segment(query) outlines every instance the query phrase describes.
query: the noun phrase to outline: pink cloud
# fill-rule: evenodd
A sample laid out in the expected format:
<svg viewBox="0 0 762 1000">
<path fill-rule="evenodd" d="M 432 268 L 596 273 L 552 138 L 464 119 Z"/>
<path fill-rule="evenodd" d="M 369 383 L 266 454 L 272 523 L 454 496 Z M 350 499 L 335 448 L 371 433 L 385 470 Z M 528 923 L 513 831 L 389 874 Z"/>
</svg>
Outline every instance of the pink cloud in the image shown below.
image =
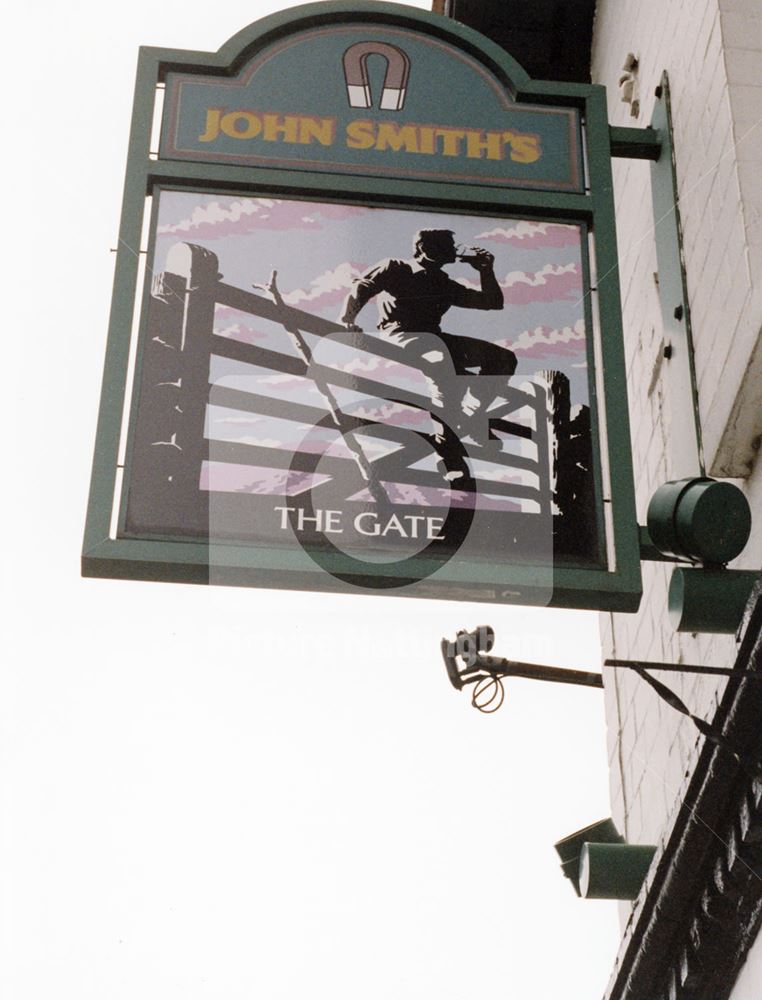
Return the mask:
<svg viewBox="0 0 762 1000">
<path fill-rule="evenodd" d="M 508 273 L 500 283 L 505 295 L 506 303 L 510 305 L 522 305 L 538 301 L 576 300 L 582 295 L 581 278 L 576 262 L 571 262 L 567 264 L 556 266 L 548 264 L 539 271 L 533 273 L 516 271 Z"/>
<path fill-rule="evenodd" d="M 573 327 L 566 326 L 561 329 L 552 329 L 541 325 L 532 330 L 523 331 L 516 340 L 499 341 L 500 345 L 526 357 L 538 358 L 555 357 L 577 357 L 585 354 L 585 328 L 583 320 L 579 320 Z"/>
<path fill-rule="evenodd" d="M 451 507 L 483 510 L 518 511 L 522 509 L 522 500 L 491 496 L 480 493 L 460 491 L 447 487 L 425 486 L 383 481 L 382 485 L 390 502 L 394 504 L 411 505 L 444 509 Z M 374 501 L 368 489 L 363 489 L 357 493 L 347 498 L 347 502 L 359 502 L 366 504 Z"/>
<path fill-rule="evenodd" d="M 302 308 L 309 306 L 310 310 L 324 308 L 342 303 L 349 291 L 355 278 L 359 277 L 365 270 L 363 265 L 351 262 L 344 262 L 326 271 L 311 281 L 307 288 L 293 290 L 284 295 L 284 300 L 290 305 Z"/>
<path fill-rule="evenodd" d="M 367 400 L 362 403 L 345 403 L 342 407 L 343 411 L 352 416 L 386 424 L 390 426 L 411 429 L 411 432 L 418 430 L 425 433 L 431 433 L 436 429 L 434 421 L 431 415 L 428 411 L 398 403 L 382 400 Z"/>
<path fill-rule="evenodd" d="M 477 235 L 475 239 L 507 244 L 521 247 L 525 249 L 558 248 L 578 245 L 580 241 L 580 229 L 576 226 L 552 223 L 536 223 L 525 221 L 521 221 L 510 227 L 499 227 Z"/>
<path fill-rule="evenodd" d="M 499 283 L 505 295 L 506 305 L 523 305 L 538 301 L 576 300 L 582 297 L 581 279 L 577 263 L 573 261 L 562 265 L 547 264 L 538 272 L 513 271 L 508 273 Z M 467 280 L 460 282 L 476 290 L 479 286 L 474 280 Z"/>
<path fill-rule="evenodd" d="M 215 327 L 214 334 L 223 337 L 241 342 L 247 344 L 252 344 L 265 339 L 265 335 L 250 328 L 237 323 L 231 323 L 219 328 Z"/>
<path fill-rule="evenodd" d="M 251 317 L 239 310 L 228 306 L 215 304 L 213 331 L 215 335 L 250 344 L 268 339 L 267 335 L 253 326 Z"/>
<path fill-rule="evenodd" d="M 220 197 L 195 207 L 190 215 L 175 222 L 163 221 L 157 231 L 160 236 L 173 235 L 181 239 L 199 239 L 212 240 L 234 235 L 244 235 L 263 230 L 322 230 L 325 221 L 336 221 L 355 216 L 367 214 L 371 209 L 356 206 L 320 204 L 263 198 L 242 198 Z M 162 217 L 167 214 L 162 203 Z"/>
<path fill-rule="evenodd" d="M 362 352 L 347 362 L 333 366 L 347 373 L 366 374 L 381 372 L 388 374 L 407 376 L 410 371 L 407 367 L 390 360 Z"/>
<path fill-rule="evenodd" d="M 372 354 L 365 350 L 357 350 L 346 345 L 336 343 L 327 339 L 315 343 L 312 352 L 312 358 L 316 363 L 335 370 L 360 376 L 367 375 L 391 389 L 398 388 L 429 393 L 430 383 L 425 374 L 419 369 L 404 363 Z"/>
<path fill-rule="evenodd" d="M 295 387 L 301 392 L 316 392 L 317 390 L 314 385 L 308 378 L 288 373 L 276 373 L 271 375 L 261 376 L 257 377 L 257 386 L 277 386 L 279 390 L 289 389 Z"/>
<path fill-rule="evenodd" d="M 217 492 L 235 492 L 287 497 L 295 496 L 330 480 L 326 475 L 230 463 L 211 462 L 203 462 L 200 480 L 200 489 Z"/>
</svg>

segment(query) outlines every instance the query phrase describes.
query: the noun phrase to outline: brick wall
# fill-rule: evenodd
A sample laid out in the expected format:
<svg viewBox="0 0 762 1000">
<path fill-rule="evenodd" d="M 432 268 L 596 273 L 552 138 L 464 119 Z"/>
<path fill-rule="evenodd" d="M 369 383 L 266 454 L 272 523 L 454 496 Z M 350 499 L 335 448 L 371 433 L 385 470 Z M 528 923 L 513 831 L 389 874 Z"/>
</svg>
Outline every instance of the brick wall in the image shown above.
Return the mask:
<svg viewBox="0 0 762 1000">
<path fill-rule="evenodd" d="M 656 88 L 665 69 L 669 73 L 688 294 L 691 311 L 705 460 L 709 474 L 735 477 L 749 497 L 756 522 L 750 544 L 735 565 L 758 569 L 762 560 L 762 475 L 754 464 L 762 427 L 762 348 L 758 343 L 762 318 L 762 89 L 762 13 L 757 0 L 598 0 L 593 45 L 592 78 L 608 87 L 610 123 L 638 127 L 650 124 Z M 670 361 L 664 358 L 648 162 L 617 160 L 614 171 L 629 397 L 640 524 L 654 489 L 674 476 L 676 429 L 687 427 L 692 414 L 679 412 L 670 393 Z M 607 671 L 606 704 L 613 817 L 630 842 L 658 843 L 667 831 L 697 749 L 697 732 L 689 721 L 666 706 L 638 677 L 611 670 Z M 667 618 L 668 566 L 644 562 L 644 600 L 638 615 L 604 615 L 601 620 L 604 655 L 731 666 L 736 649 L 732 637 L 675 634 Z M 705 678 L 662 676 L 697 715 L 711 716 L 722 691 L 716 682 Z M 639 116 L 632 118 L 629 105 L 620 102 L 618 86 L 624 61 L 630 51 L 638 58 Z"/>
</svg>

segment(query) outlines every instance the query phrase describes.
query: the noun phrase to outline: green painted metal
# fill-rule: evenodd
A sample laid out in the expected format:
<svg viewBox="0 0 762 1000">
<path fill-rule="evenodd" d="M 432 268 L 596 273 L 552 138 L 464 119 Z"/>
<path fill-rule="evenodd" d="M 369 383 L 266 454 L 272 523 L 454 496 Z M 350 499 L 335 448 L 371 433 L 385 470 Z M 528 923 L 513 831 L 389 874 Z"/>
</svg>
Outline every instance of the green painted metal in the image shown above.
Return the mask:
<svg viewBox="0 0 762 1000">
<path fill-rule="evenodd" d="M 140 389 L 140 375 L 143 363 L 143 355 L 145 347 L 145 338 L 138 336 L 135 363 L 135 375 L 133 382 L 129 411 L 126 444 L 124 451 L 124 471 L 118 504 L 117 534 L 121 536 L 125 534 L 125 525 L 130 471 L 133 456 Z M 146 250 L 146 283 L 149 287 L 154 271 L 154 248 L 152 239 L 149 239 L 149 245 Z M 148 295 L 143 294 L 140 312 L 140 329 L 144 329 L 147 319 L 150 300 Z M 158 210 L 158 199 L 154 197 L 151 207 L 151 224 L 149 228 L 151 234 L 155 233 Z"/>
<path fill-rule="evenodd" d="M 587 842 L 583 846 L 580 859 L 580 894 L 585 899 L 607 899 L 632 900 L 637 898 L 656 851 L 656 847 L 652 845 L 637 845 Z"/>
<path fill-rule="evenodd" d="M 588 167 L 591 198 L 595 207 L 594 229 L 598 304 L 602 335 L 603 369 L 603 386 L 600 404 L 605 417 L 611 490 L 610 498 L 613 528 L 613 540 L 618 570 L 640 588 L 639 543 L 634 498 L 631 446 L 628 410 L 626 405 L 627 395 L 616 233 L 613 206 L 613 186 L 605 88 L 593 86 L 586 102 L 586 122 L 588 138 Z"/>
<path fill-rule="evenodd" d="M 685 557 L 678 540 L 675 521 L 677 508 L 683 493 L 692 483 L 702 481 L 691 478 L 686 478 L 664 484 L 657 489 L 650 501 L 647 513 L 647 531 L 653 545 L 659 552 L 675 557 L 679 555 Z"/>
<path fill-rule="evenodd" d="M 353 197 L 357 204 L 393 205 L 397 207 L 417 206 L 476 213 L 485 212 L 514 216 L 518 213 L 543 217 L 551 214 L 564 221 L 593 221 L 595 206 L 588 195 L 563 192 L 530 192 L 519 189 L 502 188 L 498 194 L 486 187 L 468 187 L 466 196 L 463 184 L 404 179 L 393 181 L 367 176 L 341 176 L 312 174 L 292 169 L 274 169 L 229 165 L 149 161 L 144 166 L 144 184 L 147 195 L 157 183 L 181 182 L 186 188 L 190 180 L 211 191 L 266 192 L 284 197 L 291 195 L 303 197 Z"/>
<path fill-rule="evenodd" d="M 658 549 L 654 543 L 647 525 L 639 525 L 640 549 L 640 557 L 642 561 L 672 562 L 681 561 L 675 557 L 665 554 Z"/>
<path fill-rule="evenodd" d="M 662 143 L 658 132 L 653 128 L 634 128 L 615 126 L 611 126 L 609 130 L 612 156 L 626 158 L 642 159 L 658 161 L 662 151 Z"/>
<path fill-rule="evenodd" d="M 603 482 L 603 470 L 601 456 L 603 445 L 600 432 L 601 401 L 595 381 L 591 379 L 589 383 L 589 401 L 593 460 L 591 472 L 595 486 L 595 496 L 601 499 L 604 495 Z M 585 224 L 581 248 L 582 252 L 583 289 L 592 289 L 593 285 L 591 253 L 591 228 Z M 596 514 L 597 522 L 597 538 L 599 551 L 606 552 L 605 528 L 605 513 L 602 507 L 602 500 L 598 500 Z M 584 315 L 585 329 L 591 332 L 594 328 L 593 301 L 594 291 L 584 296 Z M 588 371 L 595 371 L 597 365 L 594 338 L 590 335 L 586 340 Z"/>
<path fill-rule="evenodd" d="M 591 841 L 602 843 L 620 844 L 624 842 L 611 817 L 590 825 L 556 842 L 554 847 L 560 858 L 562 871 L 565 877 L 570 879 L 577 895 L 580 896 L 580 872 L 581 854 L 584 844 Z"/>
<path fill-rule="evenodd" d="M 751 532 L 751 512 L 747 499 L 738 487 L 728 482 L 704 481 L 685 491 L 676 513 L 676 527 L 679 540 L 689 554 L 696 555 L 705 563 L 724 565 L 740 555 L 747 543 Z"/>
<path fill-rule="evenodd" d="M 130 335 L 138 271 L 139 252 L 146 190 L 145 175 L 141 167 L 148 159 L 154 105 L 156 71 L 154 61 L 142 51 L 139 56 L 128 155 L 107 345 L 83 548 L 83 556 L 96 550 L 109 536 L 112 507 L 116 483 L 118 451 L 130 344 Z"/>
<path fill-rule="evenodd" d="M 650 502 L 647 514 L 649 536 L 655 547 L 665 555 L 713 565 L 724 565 L 741 554 L 749 538 L 751 529 L 751 513 L 747 499 L 738 487 L 728 482 L 720 482 L 705 477 L 681 479 L 663 484 L 655 493 Z"/>
<path fill-rule="evenodd" d="M 184 583 L 210 583 L 233 586 L 328 592 L 344 592 L 348 589 L 326 572 L 322 572 L 299 550 L 214 543 L 183 542 L 160 539 L 107 538 L 82 553 L 82 569 L 84 576 Z M 533 571 L 531 567 L 506 567 L 499 564 L 471 565 L 461 563 L 440 568 L 435 585 L 423 581 L 410 591 L 400 590 L 394 596 L 435 598 L 492 603 L 547 604 L 547 585 L 544 570 Z M 556 573 L 551 606 L 596 610 L 602 608 L 625 611 L 637 610 L 637 599 L 623 600 L 618 581 L 606 573 L 564 569 Z M 337 573 L 346 569 L 338 558 L 333 567 Z M 371 592 L 357 589 L 358 595 Z M 378 571 L 391 574 L 393 569 Z"/>
<path fill-rule="evenodd" d="M 682 248 L 683 244 L 672 128 L 669 81 L 664 72 L 655 103 L 651 127 L 658 135 L 662 150 L 660 158 L 651 164 L 651 183 L 658 272 L 658 290 L 661 306 L 664 342 L 662 372 L 666 395 L 672 416 L 670 428 L 670 468 L 677 477 L 705 475 L 697 385 L 691 327 L 690 310 Z"/>
<path fill-rule="evenodd" d="M 168 73 L 159 158 L 258 165 L 295 166 L 315 170 L 406 177 L 425 177 L 554 190 L 582 190 L 583 176 L 579 112 L 575 108 L 511 102 L 502 84 L 485 72 L 483 64 L 440 38 L 396 26 L 374 25 L 370 42 L 368 23 L 347 19 L 340 24 L 314 25 L 258 49 L 234 77 L 195 73 Z M 385 77 L 371 72 L 373 57 L 388 60 Z M 389 111 L 399 112 L 399 120 L 389 121 Z M 328 71 L 343 64 L 344 74 Z M 436 84 L 447 80 L 446 94 Z"/>
<path fill-rule="evenodd" d="M 722 569 L 689 569 L 680 567 L 674 570 L 670 580 L 668 597 L 669 617 L 675 629 L 680 632 L 701 633 L 736 634 L 754 586 L 760 577 L 760 572 Z"/>
<path fill-rule="evenodd" d="M 596 475 L 609 478 L 605 502 L 611 511 L 612 563 L 604 570 L 571 565 L 553 567 L 552 606 L 636 611 L 641 593 L 638 532 L 634 504 L 611 171 L 611 142 L 603 87 L 532 81 L 505 51 L 476 32 L 443 17 L 396 4 L 369 2 L 358 8 L 349 2 L 309 4 L 282 12 L 245 28 L 214 53 L 143 47 L 140 52 L 105 367 L 83 553 L 85 575 L 195 582 L 212 580 L 221 584 L 331 590 L 344 589 L 300 552 L 154 538 L 112 537 L 110 531 L 118 471 L 117 461 L 146 198 L 160 186 L 285 197 L 318 198 L 399 208 L 422 206 L 455 212 L 585 223 L 593 234 L 595 250 L 593 259 L 602 332 L 600 364 L 605 377 L 596 401 L 607 430 L 607 459 Z M 467 183 L 326 173 L 313 170 L 174 161 L 151 158 L 149 146 L 157 87 L 172 73 L 225 75 L 239 70 L 255 51 L 315 25 L 341 24 L 347 22 L 411 29 L 460 49 L 500 80 L 517 102 L 574 109 L 584 120 L 588 151 L 586 191 L 541 191 Z M 454 561 L 440 573 L 442 588 L 417 588 L 413 596 L 443 596 L 500 602 L 549 603 L 540 579 L 548 568 L 470 565 Z M 618 149 L 627 138 L 614 133 L 613 140 Z"/>
</svg>

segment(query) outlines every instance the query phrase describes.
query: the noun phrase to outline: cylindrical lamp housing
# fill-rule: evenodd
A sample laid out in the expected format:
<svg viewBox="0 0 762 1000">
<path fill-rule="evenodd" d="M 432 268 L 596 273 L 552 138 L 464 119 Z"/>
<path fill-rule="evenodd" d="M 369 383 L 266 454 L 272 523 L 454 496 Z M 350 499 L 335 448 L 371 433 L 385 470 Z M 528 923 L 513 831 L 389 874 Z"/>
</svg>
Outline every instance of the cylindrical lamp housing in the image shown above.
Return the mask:
<svg viewBox="0 0 762 1000">
<path fill-rule="evenodd" d="M 748 502 L 740 489 L 731 483 L 704 478 L 691 478 L 666 483 L 654 493 L 649 505 L 647 515 L 648 532 L 655 547 L 664 554 L 705 564 L 724 565 L 739 555 L 747 543 L 751 529 L 751 514 Z"/>
<path fill-rule="evenodd" d="M 702 569 L 676 568 L 671 575 L 668 597 L 669 618 L 677 632 L 736 634 L 754 585 L 760 577 L 759 571 L 747 571 L 723 569 L 712 570 Z"/>
<path fill-rule="evenodd" d="M 580 894 L 584 898 L 632 900 L 636 898 L 648 871 L 656 850 L 655 846 L 605 843 L 584 843 L 580 860 Z"/>
<path fill-rule="evenodd" d="M 570 879 L 577 895 L 580 895 L 579 881 L 580 867 L 580 858 L 583 845 L 590 840 L 603 843 L 623 843 L 623 838 L 619 833 L 611 818 L 607 818 L 584 828 L 556 842 L 554 846 L 562 863 L 561 865 L 564 876 Z"/>
</svg>

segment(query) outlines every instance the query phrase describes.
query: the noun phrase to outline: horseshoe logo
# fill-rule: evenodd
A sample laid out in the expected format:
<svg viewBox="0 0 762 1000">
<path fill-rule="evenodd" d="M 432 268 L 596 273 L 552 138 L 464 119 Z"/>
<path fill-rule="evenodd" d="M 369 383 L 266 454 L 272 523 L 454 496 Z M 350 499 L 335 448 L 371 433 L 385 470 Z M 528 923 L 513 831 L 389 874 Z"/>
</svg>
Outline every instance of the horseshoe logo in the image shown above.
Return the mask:
<svg viewBox="0 0 762 1000">
<path fill-rule="evenodd" d="M 367 41 L 354 44 L 345 51 L 343 58 L 343 65 L 349 103 L 353 107 L 369 108 L 373 104 L 367 65 L 368 55 L 375 54 L 382 56 L 386 61 L 387 66 L 379 106 L 382 110 L 401 110 L 404 104 L 410 68 L 410 60 L 404 51 L 390 44 L 379 42 Z"/>
</svg>

